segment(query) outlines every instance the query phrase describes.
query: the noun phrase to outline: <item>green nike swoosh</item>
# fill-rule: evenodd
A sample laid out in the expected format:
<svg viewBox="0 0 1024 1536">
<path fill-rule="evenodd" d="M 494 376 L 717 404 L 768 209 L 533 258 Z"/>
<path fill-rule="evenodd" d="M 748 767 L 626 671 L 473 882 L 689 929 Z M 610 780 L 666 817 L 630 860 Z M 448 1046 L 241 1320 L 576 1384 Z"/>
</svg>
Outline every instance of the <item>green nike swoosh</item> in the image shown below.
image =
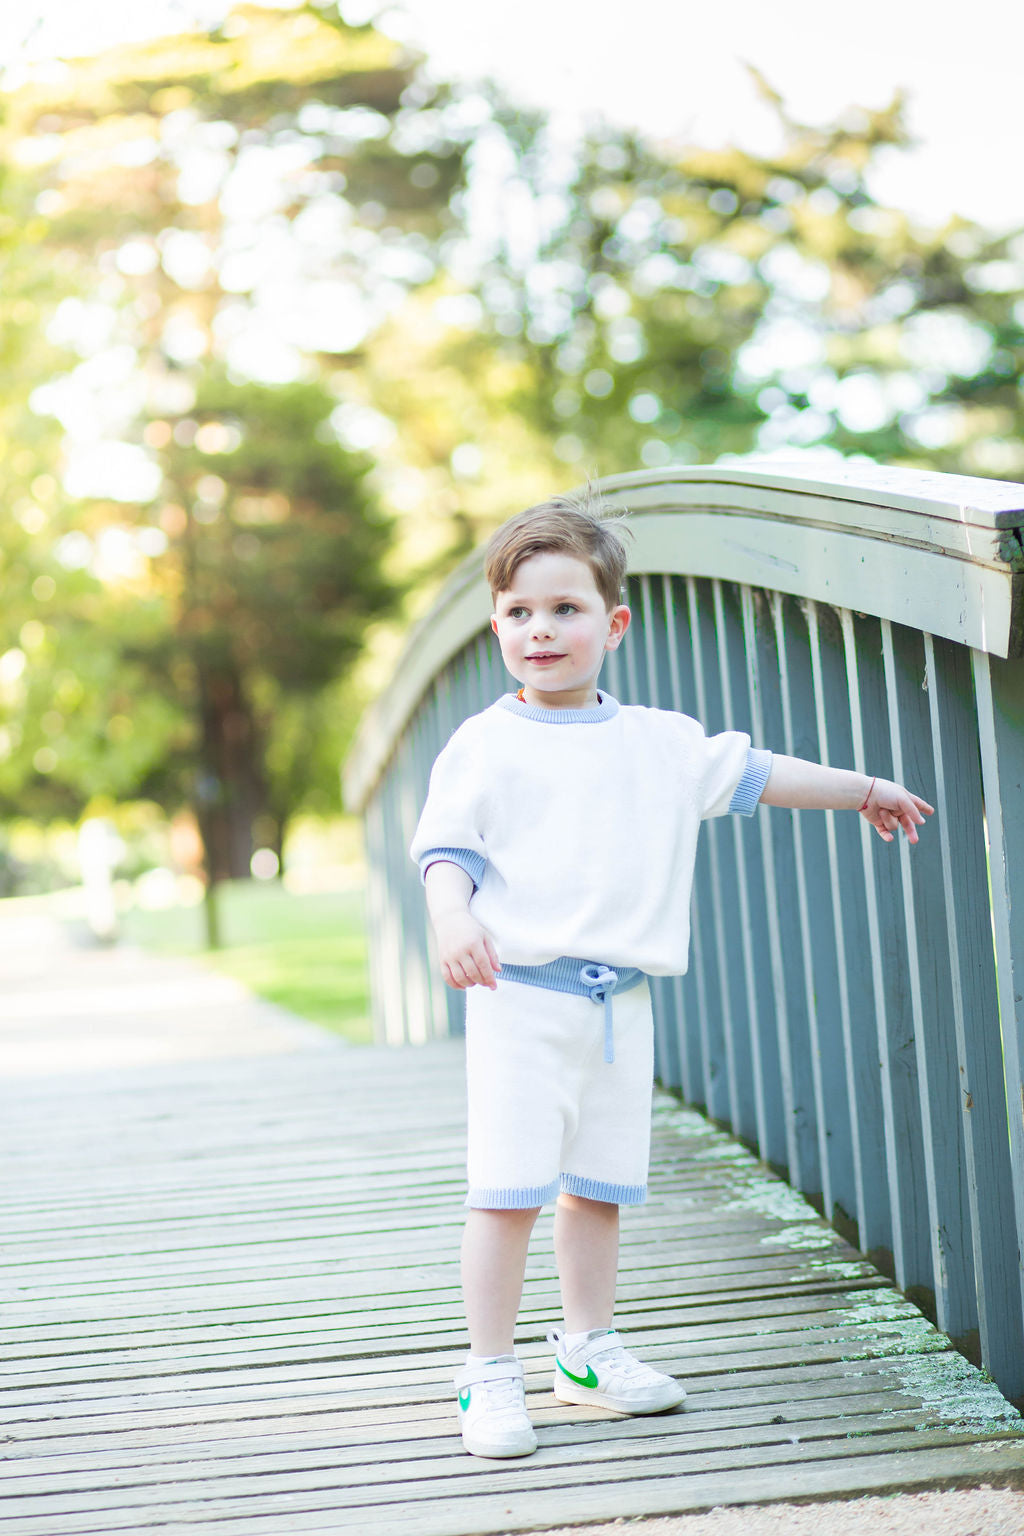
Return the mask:
<svg viewBox="0 0 1024 1536">
<path fill-rule="evenodd" d="M 577 1384 L 587 1388 L 592 1388 L 598 1386 L 598 1377 L 592 1366 L 588 1365 L 585 1376 L 577 1376 L 566 1367 L 560 1359 L 556 1358 L 556 1365 L 566 1376 Z"/>
<path fill-rule="evenodd" d="M 471 1398 L 471 1389 L 460 1390 L 458 1397 L 459 1404 L 463 1411 L 468 1410 Z"/>
</svg>

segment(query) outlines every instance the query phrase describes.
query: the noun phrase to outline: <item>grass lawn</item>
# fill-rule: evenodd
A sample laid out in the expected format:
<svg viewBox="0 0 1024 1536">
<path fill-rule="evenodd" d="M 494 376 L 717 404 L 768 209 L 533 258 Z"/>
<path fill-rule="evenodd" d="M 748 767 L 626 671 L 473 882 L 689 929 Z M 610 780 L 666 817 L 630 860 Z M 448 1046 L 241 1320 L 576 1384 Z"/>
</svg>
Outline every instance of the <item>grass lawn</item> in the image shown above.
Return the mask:
<svg viewBox="0 0 1024 1536">
<path fill-rule="evenodd" d="M 255 993 L 337 1033 L 354 1044 L 371 1041 L 363 904 L 360 892 L 292 894 L 277 882 L 237 881 L 218 886 L 221 949 L 206 951 L 203 907 L 178 907 L 155 911 L 133 910 L 121 915 L 124 939 L 156 951 L 193 955 L 243 983 Z"/>
</svg>

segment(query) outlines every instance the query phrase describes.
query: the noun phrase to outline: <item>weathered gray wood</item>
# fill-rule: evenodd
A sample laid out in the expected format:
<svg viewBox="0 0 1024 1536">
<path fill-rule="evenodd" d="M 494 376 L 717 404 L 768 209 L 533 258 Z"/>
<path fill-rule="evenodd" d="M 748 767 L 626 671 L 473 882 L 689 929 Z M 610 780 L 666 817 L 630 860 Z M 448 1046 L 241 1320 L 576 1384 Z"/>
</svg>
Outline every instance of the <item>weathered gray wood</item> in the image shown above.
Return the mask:
<svg viewBox="0 0 1024 1536">
<path fill-rule="evenodd" d="M 823 1187 L 814 1085 L 812 1024 L 808 1009 L 808 982 L 804 972 L 799 889 L 793 812 L 767 812 L 768 824 L 762 840 L 765 858 L 766 890 L 772 939 L 772 969 L 787 1130 L 788 1176 L 793 1184 L 812 1198 L 820 1198 Z M 772 636 L 775 666 L 769 669 L 762 690 L 765 744 L 787 753 L 793 752 L 792 714 L 788 673 L 792 647 L 787 644 L 783 602 L 777 596 L 764 606 L 764 626 Z"/>
<path fill-rule="evenodd" d="M 210 1436 L 244 1439 L 263 1430 L 282 1433 L 327 1427 L 338 1441 L 338 1414 L 343 1412 L 346 1437 L 387 1425 L 387 1433 L 405 1437 L 421 1430 L 426 1435 L 451 1432 L 451 1405 L 448 1393 L 436 1392 L 433 1398 L 409 1393 L 405 1402 L 381 1395 L 365 1404 L 355 1405 L 351 1392 L 327 1389 L 298 1396 L 272 1393 L 247 1397 L 243 1414 L 230 1394 L 205 1402 L 192 1400 L 158 1403 L 150 1398 L 132 1401 L 122 1412 L 104 1403 L 90 1416 L 83 1401 L 55 1405 L 54 1415 L 29 1416 L 4 1427 L 9 1444 L 32 1458 L 71 1436 L 77 1451 L 94 1447 L 116 1448 L 137 1443 L 165 1444 L 172 1431 L 175 1442 Z M 885 1401 L 901 1407 L 909 1395 L 916 1404 L 934 1399 L 942 1406 L 943 1392 L 931 1393 L 914 1378 L 904 1381 L 891 1357 L 859 1360 L 855 1376 L 846 1363 L 774 1361 L 748 1371 L 734 1369 L 688 1379 L 687 1411 L 724 1413 L 731 1424 L 735 1413 L 755 1414 L 755 1423 L 774 1420 L 781 1409 L 785 1418 L 794 1402 L 817 1403 L 823 1395 L 832 1402 L 869 1393 L 876 1409 Z M 566 1410 L 552 1398 L 530 1404 L 539 1424 L 566 1419 Z M 609 1420 L 604 1410 L 582 1407 L 571 1421 L 626 1428 L 632 1420 Z M 930 1355 L 928 1365 L 945 1364 L 942 1356 Z M 537 1377 L 538 1394 L 544 1382 Z"/>
<path fill-rule="evenodd" d="M 1001 1039 L 1003 1048 L 1018 1252 L 1024 1255 L 1024 885 L 1024 668 L 1005 665 L 976 652 L 973 661 L 992 894 L 992 925 L 996 957 Z M 1024 1264 L 1018 1273 L 1024 1295 Z"/>
<path fill-rule="evenodd" d="M 786 1086 L 791 1077 L 783 1017 L 777 1014 L 778 934 L 776 916 L 777 897 L 773 878 L 771 829 L 758 814 L 748 828 L 733 828 L 737 864 L 750 870 L 744 933 L 738 938 L 743 950 L 756 1132 L 754 1141 L 763 1157 L 775 1167 L 784 1167 L 794 1152 L 787 1124 L 792 1097 Z M 737 706 L 738 723 L 749 729 L 754 747 L 769 748 L 763 695 L 772 690 L 775 671 L 774 637 L 764 611 L 763 597 L 743 587 L 741 599 L 747 692 L 745 721 Z"/>
<path fill-rule="evenodd" d="M 334 1495 L 350 1489 L 353 1504 L 385 1505 L 397 1472 L 394 1462 L 368 1464 L 363 1447 L 351 1455 L 325 1448 L 305 1450 L 271 1449 L 248 1455 L 236 1454 L 195 1470 L 184 1462 L 169 1467 L 128 1465 L 115 1470 L 116 1488 L 96 1488 L 96 1472 L 59 1471 L 56 1475 L 13 1476 L 11 1486 L 27 1520 L 36 1515 L 110 1511 L 120 1516 L 133 1508 L 144 1510 L 156 1499 L 187 1505 L 197 1499 L 272 1496 L 280 1489 L 316 1489 L 329 1465 Z M 698 1427 L 687 1413 L 678 1413 L 655 1426 L 632 1423 L 612 1441 L 591 1424 L 585 1437 L 575 1425 L 553 1426 L 544 1434 L 544 1448 L 529 1468 L 548 1485 L 573 1487 L 575 1470 L 604 1479 L 609 1463 L 645 1459 L 653 1472 L 666 1459 L 700 1457 L 705 1466 L 761 1462 L 776 1455 L 783 1461 L 805 1457 L 835 1453 L 836 1442 L 850 1437 L 850 1428 L 831 1419 L 802 1421 L 796 1426 Z M 455 1496 L 494 1477 L 494 1468 L 466 1457 L 450 1440 L 406 1444 L 404 1472 L 421 1498 L 435 1495 L 431 1482 L 445 1478 Z M 929 1444 L 955 1446 L 977 1442 L 978 1434 L 915 1424 L 913 1411 L 860 1416 L 853 1432 L 867 1447 L 919 1449 Z"/>
<path fill-rule="evenodd" d="M 641 632 L 643 643 L 635 643 L 625 648 L 625 702 L 656 701 L 659 691 L 658 662 L 655 650 L 657 627 L 653 621 L 653 600 L 649 578 L 643 577 L 627 584 L 626 597 L 633 610 L 642 616 Z M 649 980 L 654 1026 L 655 1075 L 667 1086 L 679 1087 L 678 1032 L 674 1027 L 672 1017 L 675 999 L 672 981 L 660 977 Z"/>
<path fill-rule="evenodd" d="M 755 1040 L 763 1026 L 758 1016 L 757 997 L 753 979 L 754 948 L 751 894 L 743 832 L 747 830 L 732 816 L 717 835 L 724 846 L 718 872 L 720 896 L 720 921 L 725 920 L 720 939 L 729 1005 L 723 1016 L 723 1026 L 729 1110 L 728 1122 L 735 1134 L 753 1142 L 758 1134 L 754 1060 Z M 723 729 L 732 730 L 745 726 L 748 694 L 742 661 L 744 640 L 742 612 L 733 591 L 716 582 L 712 583 L 718 668 L 717 690 L 721 703 Z M 737 707 L 742 713 L 737 721 Z"/>
<path fill-rule="evenodd" d="M 144 1153 L 145 1133 L 181 1101 L 181 1074 L 122 1077 L 108 1102 L 97 1084 L 66 1120 L 50 1114 L 39 1086 L 32 1116 L 0 1121 L 0 1155 L 42 1116 L 49 1126 L 51 1160 L 78 1159 L 73 1190 L 46 1181 L 24 1191 L 5 1273 L 33 1289 L 10 1313 L 0 1369 L 0 1430 L 7 1451 L 0 1528 L 20 1535 L 234 1527 L 250 1536 L 316 1523 L 341 1530 L 412 1521 L 446 1530 L 468 1508 L 477 1527 L 508 1490 L 543 1499 L 547 1520 L 574 1517 L 582 1490 L 628 1512 L 656 1486 L 676 1489 L 669 1507 L 687 1507 L 697 1479 L 801 1487 L 824 1464 L 857 1485 L 856 1463 L 897 1445 L 911 1481 L 917 1457 L 963 1457 L 957 1414 L 971 1413 L 973 1375 L 936 1332 L 786 1187 L 720 1131 L 665 1098 L 658 1102 L 650 1205 L 625 1216 L 619 1322 L 651 1362 L 686 1376 L 692 1408 L 670 1420 L 631 1420 L 557 1405 L 550 1393 L 550 1351 L 542 1336 L 557 1312 L 549 1214 L 542 1218 L 530 1267 L 519 1344 L 543 1448 L 529 1469 L 503 1468 L 464 1457 L 453 1429 L 451 1375 L 466 1348 L 457 1289 L 461 1162 L 450 1123 L 430 1124 L 439 1095 L 459 1100 L 460 1050 L 454 1041 L 399 1053 L 329 1052 L 307 1073 L 270 1061 L 275 1090 L 242 1070 L 225 1135 L 225 1094 L 232 1072 L 218 1068 L 161 1148 Z M 260 1130 L 287 1105 L 288 1138 L 267 1149 Z M 373 1138 L 352 1131 L 371 1095 Z M 110 1174 L 126 1146 L 137 1149 L 139 1165 Z M 991 1423 L 967 1431 L 995 1445 Z"/>
<path fill-rule="evenodd" d="M 677 643 L 672 620 L 666 606 L 667 583 L 645 575 L 640 578 L 640 605 L 645 673 L 643 697 L 661 708 L 675 708 L 671 662 Z M 668 1089 L 684 1089 L 688 1097 L 688 1083 L 685 1087 L 681 1042 L 687 1030 L 682 977 L 652 978 L 650 982 L 655 1026 L 655 1076 Z"/>
<path fill-rule="evenodd" d="M 147 1499 L 143 1507 L 149 1520 L 163 1523 L 173 1518 L 193 1521 L 206 1510 L 217 1515 L 235 1506 L 250 1517 L 278 1517 L 297 1507 L 337 1511 L 340 1525 L 350 1526 L 374 1519 L 374 1511 L 394 1512 L 396 1504 L 429 1506 L 441 1492 L 437 1477 L 403 1479 L 400 1486 L 393 1466 L 384 1487 L 339 1488 L 327 1457 L 321 1469 L 280 1478 L 225 1478 L 219 1495 L 203 1482 L 182 1488 L 182 1498 Z M 467 1457 L 457 1473 L 447 1471 L 442 1485 L 449 1500 L 488 1494 L 544 1490 L 549 1500 L 548 1524 L 559 1492 L 573 1513 L 583 1470 L 570 1454 L 562 1468 L 541 1452 L 514 1470 L 497 1471 L 478 1461 L 467 1469 Z M 748 1472 L 759 1448 L 724 1449 L 711 1457 L 696 1447 L 690 1451 L 669 1451 L 660 1446 L 632 1459 L 586 1460 L 585 1479 L 589 1486 L 619 1484 L 622 1470 L 633 1480 L 711 1472 Z M 53 1531 L 130 1529 L 139 1507 L 125 1489 L 119 1507 L 101 1493 L 84 1499 L 56 1494 L 34 1506 L 29 1499 L 18 1529 L 27 1533 L 38 1529 L 40 1519 Z M 960 1458 L 977 1440 L 935 1432 L 895 1433 L 842 1443 L 847 1476 L 856 1479 L 856 1462 L 862 1457 L 901 1456 L 911 1461 L 933 1449 L 943 1450 L 956 1470 L 979 1467 L 977 1455 L 969 1462 Z M 790 1475 L 790 1487 L 802 1469 L 833 1460 L 838 1446 L 832 1441 L 791 1444 L 783 1463 Z M 1009 1444 L 988 1453 L 1000 1468 L 1021 1469 L 1021 1447 Z M 94 1523 L 75 1526 L 84 1518 Z"/>
<path fill-rule="evenodd" d="M 380 1444 L 386 1436 L 398 1441 L 445 1436 L 453 1445 L 449 1399 L 393 1405 L 382 1402 L 357 1410 L 344 1393 L 307 1398 L 299 1406 L 286 1399 L 248 1400 L 242 1417 L 231 1402 L 153 1409 L 144 1403 L 125 1413 L 105 1412 L 94 1417 L 70 1411 L 52 1420 L 24 1421 L 6 1429 L 8 1450 L 29 1466 L 52 1454 L 80 1455 L 85 1444 L 98 1454 L 115 1455 L 143 1446 L 174 1455 L 179 1449 L 267 1439 L 302 1444 L 324 1433 L 335 1447 L 339 1444 L 338 1414 L 344 1411 L 345 1445 Z M 843 1365 L 811 1364 L 705 1377 L 689 1383 L 685 1418 L 722 1427 L 821 1417 L 829 1412 L 848 1415 L 913 1405 L 926 1412 L 921 1391 L 893 1380 L 891 1360 L 860 1361 L 856 1378 Z M 583 1407 L 571 1416 L 575 1425 L 615 1426 L 616 1435 L 646 1428 L 643 1420 L 609 1419 L 604 1410 Z M 531 1415 L 538 1425 L 566 1422 L 564 1406 L 538 1392 L 531 1404 Z"/>
<path fill-rule="evenodd" d="M 135 1320 L 130 1329 L 135 1351 L 148 1350 L 151 1358 L 170 1348 L 187 1352 L 195 1345 L 204 1345 L 215 1353 L 224 1344 L 253 1351 L 312 1341 L 339 1343 L 417 1337 L 433 1330 L 464 1329 L 458 1297 L 453 1293 L 448 1302 L 408 1304 L 408 1298 L 394 1296 L 391 1308 L 369 1309 L 350 1304 L 341 1309 L 306 1316 L 291 1310 L 269 1319 L 257 1313 L 246 1318 L 234 1311 L 230 1322 L 220 1320 L 216 1313 Z M 618 1319 L 621 1327 L 654 1327 L 682 1321 L 692 1328 L 743 1321 L 762 1329 L 791 1316 L 801 1316 L 817 1325 L 833 1315 L 847 1322 L 853 1309 L 863 1322 L 913 1316 L 915 1308 L 896 1294 L 878 1290 L 844 1303 L 836 1293 L 812 1297 L 792 1294 L 725 1303 L 720 1298 L 687 1307 L 675 1299 L 667 1306 L 661 1285 L 644 1287 L 654 1305 L 647 1306 L 623 1284 L 619 1291 Z M 39 1325 L 13 1329 L 1 1355 L 4 1362 L 59 1360 L 64 1365 L 79 1363 L 90 1352 L 124 1341 L 125 1319 L 97 1319 L 89 1322 Z M 539 1306 L 537 1297 L 520 1312 L 524 1322 L 558 1306 L 554 1287 Z"/>
<path fill-rule="evenodd" d="M 882 862 L 882 854 L 892 851 L 880 843 L 873 830 L 863 820 L 860 826 L 867 908 L 867 922 L 881 1087 L 882 1115 L 896 1279 L 902 1287 L 931 1285 L 930 1245 L 916 1215 L 927 1206 L 912 1013 L 910 1001 L 902 892 L 897 861 Z M 856 768 L 862 772 L 892 777 L 892 749 L 879 626 L 845 611 L 842 616 L 849 682 L 850 710 Z"/>
<path fill-rule="evenodd" d="M 786 1467 L 767 1480 L 762 1474 L 733 1469 L 726 1473 L 695 1474 L 690 1478 L 652 1476 L 628 1490 L 605 1484 L 581 1485 L 572 1492 L 573 1518 L 578 1521 L 613 1520 L 622 1516 L 689 1512 L 733 1503 L 745 1504 L 802 1497 L 797 1488 L 808 1488 L 808 1497 L 845 1497 L 872 1492 L 890 1492 L 895 1487 L 963 1486 L 976 1480 L 980 1458 L 969 1447 L 961 1451 L 884 1454 L 860 1457 L 854 1462 L 827 1459 L 799 1469 L 798 1481 Z M 535 1493 L 511 1484 L 515 1491 L 474 1497 L 442 1511 L 403 1502 L 401 1489 L 394 1504 L 374 1513 L 373 1528 L 390 1536 L 474 1536 L 478 1533 L 507 1532 L 510 1514 L 519 1530 L 550 1530 L 551 1494 L 546 1488 Z M 315 1511 L 281 1513 L 279 1531 L 329 1532 L 367 1520 L 365 1510 L 334 1512 L 327 1518 Z M 1011 1451 L 980 1459 L 987 1475 L 997 1479 L 1015 1470 Z M 222 1536 L 253 1536 L 250 1515 L 217 1523 Z M 195 1525 L 167 1524 L 168 1536 L 189 1536 Z"/>
<path fill-rule="evenodd" d="M 150 1444 L 140 1438 L 130 1447 L 123 1442 L 114 1450 L 91 1449 L 89 1472 L 70 1467 L 65 1457 L 75 1449 L 73 1441 L 55 1441 L 31 1460 L 31 1470 L 22 1470 L 15 1456 L 4 1478 L 9 1491 L 21 1495 L 50 1493 L 56 1484 L 65 1492 L 93 1487 L 99 1471 L 125 1482 L 174 1482 L 184 1469 L 190 1476 L 265 1470 L 274 1465 L 288 1471 L 312 1464 L 327 1451 L 336 1466 L 366 1466 L 368 1448 L 379 1446 L 380 1424 L 346 1427 L 344 1444 L 328 1429 L 299 1434 L 280 1430 L 262 1435 L 249 1432 L 242 1441 L 228 1436 L 191 1441 L 177 1437 Z M 866 1393 L 835 1399 L 818 1398 L 788 1404 L 786 1415 L 774 1415 L 804 1438 L 823 1439 L 838 1433 L 864 1435 L 881 1429 L 910 1430 L 922 1421 L 939 1427 L 940 1417 L 905 1394 L 903 1408 L 895 1408 L 892 1395 Z M 688 1407 L 685 1414 L 667 1416 L 657 1427 L 658 1435 L 719 1436 L 717 1444 L 741 1444 L 749 1429 L 762 1430 L 763 1415 L 760 1409 L 716 1413 Z M 412 1460 L 461 1457 L 461 1448 L 438 1419 L 392 1425 L 396 1448 Z M 585 1444 L 580 1425 L 560 1422 L 555 1408 L 544 1441 L 550 1447 Z M 617 1439 L 633 1443 L 651 1438 L 652 1425 L 639 1420 L 626 1420 L 617 1425 Z M 601 1436 L 601 1419 L 586 1421 L 595 1440 Z"/>
<path fill-rule="evenodd" d="M 0 1362 L 0 1385 L 14 1389 L 25 1384 L 118 1381 L 136 1376 L 143 1367 L 154 1375 L 177 1374 L 186 1364 L 191 1372 L 229 1370 L 242 1361 L 253 1367 L 272 1367 L 279 1362 L 290 1363 L 299 1350 L 305 1363 L 329 1358 L 345 1368 L 366 1358 L 367 1346 L 385 1340 L 393 1350 L 461 1348 L 465 1326 L 457 1327 L 458 1338 L 446 1339 L 433 1322 L 425 1327 L 423 1322 L 383 1328 L 378 1339 L 372 1326 L 343 1331 L 300 1332 L 260 1340 L 247 1330 L 227 1340 L 176 1340 L 160 1344 L 134 1336 L 130 1360 L 118 1360 L 116 1350 L 30 1351 Z M 689 1320 L 686 1326 L 686 1349 L 696 1351 L 717 1340 L 725 1350 L 742 1349 L 754 1338 L 759 1350 L 769 1342 L 787 1348 L 799 1334 L 810 1345 L 847 1340 L 860 1343 L 887 1342 L 914 1329 L 929 1338 L 912 1308 L 898 1310 L 851 1308 L 769 1317 Z M 623 1328 L 642 1328 L 649 1347 L 655 1345 L 661 1331 L 677 1323 L 675 1314 L 646 1310 L 634 1312 L 622 1307 L 618 1325 Z"/>
<path fill-rule="evenodd" d="M 730 1111 L 726 1056 L 725 1029 L 732 1005 L 729 986 L 730 959 L 726 937 L 728 914 L 723 908 L 722 885 L 723 851 L 721 841 L 722 828 L 712 821 L 705 829 L 705 836 L 698 845 L 695 885 L 702 897 L 694 900 L 692 941 L 698 966 L 697 978 L 699 993 L 698 1024 L 701 1043 L 702 1090 L 695 1102 L 703 1106 L 714 1120 L 727 1120 Z M 690 649 L 679 660 L 696 705 L 694 712 L 710 733 L 723 728 L 713 615 L 713 595 L 708 584 L 687 580 Z"/>
<path fill-rule="evenodd" d="M 794 855 L 794 883 L 799 921 L 799 980 L 806 1023 L 823 1210 L 831 1221 L 856 1210 L 857 1190 L 852 1147 L 852 1131 L 836 945 L 835 891 L 829 865 L 829 844 L 824 814 L 790 813 Z M 772 600 L 780 659 L 781 700 L 787 753 L 809 760 L 822 761 L 825 755 L 819 735 L 820 713 L 816 696 L 815 648 L 821 653 L 815 616 L 780 598 Z M 796 954 L 786 959 L 792 968 Z"/>
<path fill-rule="evenodd" d="M 977 752 L 978 730 L 969 656 L 960 648 L 927 640 L 929 696 L 936 747 L 937 794 L 941 801 L 939 836 L 945 893 L 949 1006 L 953 1055 L 960 1070 L 954 1076 L 958 1128 L 964 1149 L 968 1219 L 961 1224 L 961 1241 L 971 1254 L 976 1287 L 975 1314 L 984 1364 L 1017 1395 L 1024 1395 L 1024 1317 L 1021 1306 L 1021 1254 L 1016 1229 L 1004 1054 L 997 1024 L 999 1007 L 989 904 L 989 875 L 984 838 L 984 808 Z"/>
<path fill-rule="evenodd" d="M 216 1408 L 203 1423 L 169 1420 L 144 1426 L 115 1418 L 94 1420 L 89 1428 L 90 1466 L 118 1465 L 129 1453 L 134 1464 L 169 1464 L 180 1460 L 215 1461 L 236 1451 L 252 1455 L 265 1448 L 276 1452 L 330 1445 L 343 1460 L 365 1459 L 365 1447 L 379 1445 L 385 1428 L 399 1446 L 431 1443 L 430 1454 L 461 1454 L 460 1441 L 450 1434 L 450 1406 L 445 1402 L 423 1403 L 414 1411 L 383 1407 L 345 1413 L 343 1443 L 329 1409 L 301 1415 L 269 1411 L 244 1419 L 219 1417 Z M 913 1411 L 919 1422 L 937 1425 L 947 1421 L 941 1403 L 927 1402 L 920 1393 L 872 1379 L 842 1383 L 828 1377 L 784 1383 L 768 1380 L 729 1389 L 692 1381 L 683 1413 L 664 1418 L 655 1426 L 645 1419 L 610 1418 L 598 1408 L 567 1416 L 564 1406 L 538 1388 L 529 1407 L 537 1422 L 562 1432 L 569 1424 L 578 1439 L 603 1438 L 612 1422 L 618 1439 L 634 1439 L 655 1432 L 738 1431 L 771 1423 L 845 1422 L 846 1431 L 857 1430 L 866 1417 Z M 53 1470 L 80 1470 L 62 1458 L 81 1449 L 83 1428 L 81 1420 L 64 1426 L 24 1425 L 6 1439 L 11 1476 L 45 1477 Z"/>
<path fill-rule="evenodd" d="M 949 893 L 944 888 L 942 844 L 952 807 L 942 796 L 937 837 L 923 838 L 914 849 L 902 837 L 898 844 L 910 996 L 922 1135 L 922 1163 L 928 1206 L 915 1212 L 931 1246 L 932 1287 L 938 1324 L 968 1347 L 976 1336 L 978 1309 L 969 1237 L 969 1214 L 955 1032 L 949 993 L 949 968 L 943 948 L 933 938 L 943 930 Z M 914 786 L 925 799 L 939 794 L 935 777 L 941 770 L 941 741 L 932 749 L 933 718 L 928 701 L 943 685 L 928 664 L 924 640 L 918 633 L 882 623 L 882 637 L 894 774 L 899 782 Z"/>
<path fill-rule="evenodd" d="M 692 1105 L 704 1101 L 700 1086 L 703 1081 L 702 1042 L 700 1023 L 707 1006 L 707 983 L 704 970 L 702 913 L 699 905 L 691 904 L 690 964 L 685 987 L 680 981 L 679 992 L 687 1001 L 674 1020 L 684 1099 Z M 680 578 L 662 577 L 670 682 L 669 707 L 692 716 L 696 708 L 695 667 L 689 627 L 689 591 Z M 703 857 L 699 849 L 698 861 Z"/>
</svg>

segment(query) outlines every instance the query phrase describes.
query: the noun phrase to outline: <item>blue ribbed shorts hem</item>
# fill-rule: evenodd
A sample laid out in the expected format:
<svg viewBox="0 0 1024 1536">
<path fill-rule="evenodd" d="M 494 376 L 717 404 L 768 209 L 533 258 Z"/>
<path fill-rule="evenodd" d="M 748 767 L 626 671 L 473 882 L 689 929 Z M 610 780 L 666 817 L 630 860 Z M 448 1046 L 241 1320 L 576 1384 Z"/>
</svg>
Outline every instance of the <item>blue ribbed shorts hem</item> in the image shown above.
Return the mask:
<svg viewBox="0 0 1024 1536">
<path fill-rule="evenodd" d="M 638 1205 L 646 1202 L 647 1184 L 635 1185 L 616 1184 L 572 1174 L 562 1174 L 559 1178 L 544 1186 L 493 1188 L 470 1188 L 464 1204 L 471 1209 L 533 1209 L 553 1201 L 562 1192 L 604 1203 L 620 1205 Z"/>
<path fill-rule="evenodd" d="M 600 1202 L 610 1203 L 618 1205 L 640 1205 L 647 1200 L 647 1184 L 631 1185 L 610 1183 L 573 1174 L 562 1174 L 560 1181 L 562 1191 L 570 1194 Z"/>
</svg>

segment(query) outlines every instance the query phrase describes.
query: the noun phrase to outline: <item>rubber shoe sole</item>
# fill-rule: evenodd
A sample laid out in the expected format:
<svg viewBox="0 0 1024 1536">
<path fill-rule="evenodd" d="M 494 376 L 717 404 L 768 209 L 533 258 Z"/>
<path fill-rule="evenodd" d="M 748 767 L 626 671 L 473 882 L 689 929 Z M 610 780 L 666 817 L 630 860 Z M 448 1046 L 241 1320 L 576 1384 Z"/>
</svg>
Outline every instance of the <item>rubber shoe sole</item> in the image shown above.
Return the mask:
<svg viewBox="0 0 1024 1536">
<path fill-rule="evenodd" d="M 537 1449 L 537 1438 L 531 1429 L 528 1435 L 525 1429 L 518 1438 L 507 1434 L 499 1445 L 475 1437 L 472 1430 L 462 1432 L 462 1442 L 466 1451 L 475 1456 L 488 1459 L 508 1459 L 529 1455 Z"/>
<path fill-rule="evenodd" d="M 556 1370 L 553 1385 L 554 1396 L 562 1403 L 576 1405 L 594 1405 L 629 1415 L 648 1415 L 666 1412 L 678 1406 L 686 1399 L 685 1389 L 675 1383 L 666 1386 L 639 1403 L 601 1392 L 598 1388 L 591 1388 L 575 1384 L 560 1371 Z"/>
</svg>

